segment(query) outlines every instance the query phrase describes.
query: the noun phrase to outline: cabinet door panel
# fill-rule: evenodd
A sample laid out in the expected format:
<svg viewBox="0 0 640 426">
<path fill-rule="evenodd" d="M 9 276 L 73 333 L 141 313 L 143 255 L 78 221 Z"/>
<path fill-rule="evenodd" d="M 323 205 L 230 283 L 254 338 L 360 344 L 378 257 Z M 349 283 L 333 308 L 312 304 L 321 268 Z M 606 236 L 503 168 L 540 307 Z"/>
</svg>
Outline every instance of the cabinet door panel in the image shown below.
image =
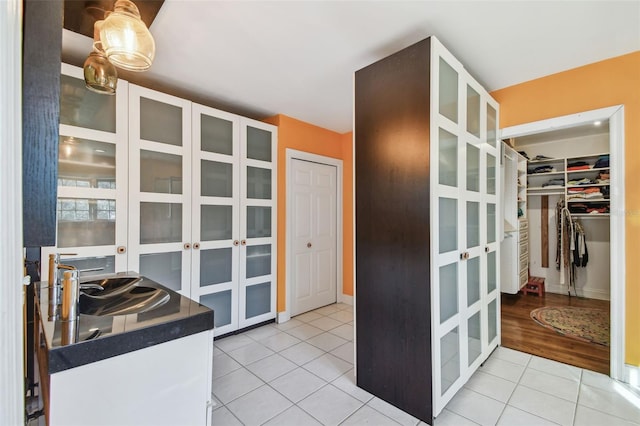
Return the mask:
<svg viewBox="0 0 640 426">
<path fill-rule="evenodd" d="M 185 178 L 191 169 L 191 105 L 189 101 L 130 84 L 129 109 L 129 213 L 129 262 L 133 270 L 143 271 L 156 281 L 173 289 L 186 296 L 190 297 L 190 271 L 192 238 L 191 229 L 191 179 Z M 164 273 L 153 272 L 156 266 Z"/>
</svg>

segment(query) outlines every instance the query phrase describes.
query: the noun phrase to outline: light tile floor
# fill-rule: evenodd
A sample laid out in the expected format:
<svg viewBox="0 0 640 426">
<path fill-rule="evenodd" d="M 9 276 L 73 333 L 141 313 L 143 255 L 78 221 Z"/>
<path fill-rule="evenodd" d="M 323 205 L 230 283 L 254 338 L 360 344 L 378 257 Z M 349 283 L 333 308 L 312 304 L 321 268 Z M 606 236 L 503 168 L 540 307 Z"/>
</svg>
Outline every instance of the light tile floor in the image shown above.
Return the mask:
<svg viewBox="0 0 640 426">
<path fill-rule="evenodd" d="M 271 324 L 214 342 L 213 393 L 216 406 L 213 412 L 213 425 L 280 425 L 284 426 L 331 425 L 425 425 L 416 418 L 356 387 L 353 371 L 353 311 L 351 305 L 335 304 L 298 316 L 283 324 Z M 435 426 L 492 425 L 596 425 L 601 426 L 640 425 L 640 395 L 634 390 L 604 375 L 505 348 L 499 347 L 450 402 L 435 421 Z"/>
</svg>

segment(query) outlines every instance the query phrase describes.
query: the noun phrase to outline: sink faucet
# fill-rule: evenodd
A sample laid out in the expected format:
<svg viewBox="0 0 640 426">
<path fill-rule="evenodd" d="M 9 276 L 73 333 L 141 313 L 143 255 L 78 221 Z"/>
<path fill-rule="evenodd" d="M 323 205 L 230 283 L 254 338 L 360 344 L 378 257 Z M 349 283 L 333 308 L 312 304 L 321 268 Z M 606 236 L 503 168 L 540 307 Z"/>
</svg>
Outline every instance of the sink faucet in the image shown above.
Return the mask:
<svg viewBox="0 0 640 426">
<path fill-rule="evenodd" d="M 49 255 L 49 288 L 53 295 L 53 299 L 50 293 L 50 301 L 52 300 L 56 303 L 59 296 L 60 287 L 62 287 L 62 305 L 60 315 L 62 321 L 72 321 L 76 319 L 78 315 L 78 310 L 80 290 L 90 288 L 99 290 L 103 290 L 103 287 L 97 284 L 80 284 L 80 272 L 98 271 L 105 268 L 97 268 L 78 270 L 75 266 L 62 264 L 60 262 L 60 255 L 76 255 L 74 254 L 63 254 L 57 253 Z M 59 274 L 59 270 L 64 270 L 62 282 L 60 281 Z"/>
</svg>

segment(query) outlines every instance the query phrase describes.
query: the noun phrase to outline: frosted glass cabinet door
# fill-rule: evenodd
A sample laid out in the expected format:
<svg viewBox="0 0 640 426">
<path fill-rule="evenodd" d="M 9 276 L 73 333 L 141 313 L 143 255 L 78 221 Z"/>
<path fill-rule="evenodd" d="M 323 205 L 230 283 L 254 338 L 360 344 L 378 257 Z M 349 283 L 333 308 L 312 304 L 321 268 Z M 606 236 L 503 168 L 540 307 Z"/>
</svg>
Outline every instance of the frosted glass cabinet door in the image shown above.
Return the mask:
<svg viewBox="0 0 640 426">
<path fill-rule="evenodd" d="M 189 101 L 130 84 L 129 109 L 129 188 L 130 208 L 129 225 L 130 251 L 129 261 L 132 270 L 140 271 L 162 284 L 190 297 L 191 229 L 191 184 L 190 180 L 191 160 L 191 105 Z"/>
<path fill-rule="evenodd" d="M 240 238 L 240 212 L 239 208 L 240 196 L 240 172 L 239 168 L 240 142 L 239 117 L 225 112 L 193 103 L 191 120 L 192 130 L 192 210 L 194 214 L 192 218 L 192 237 L 193 241 L 191 275 L 191 297 L 214 309 L 216 313 L 214 334 L 217 336 L 236 330 L 238 326 L 238 290 Z"/>
<path fill-rule="evenodd" d="M 114 96 L 99 95 L 86 89 L 82 69 L 63 64 L 60 85 L 60 119 L 58 147 L 58 185 L 56 246 L 43 248 L 41 252 L 44 278 L 48 276 L 48 255 L 52 253 L 75 253 L 74 258 L 64 258 L 65 262 L 74 262 L 83 269 L 102 268 L 101 273 L 124 271 L 128 269 L 127 255 L 119 252 L 118 247 L 127 247 L 127 212 L 128 208 L 127 191 L 127 105 L 128 83 L 121 80 L 118 84 L 118 93 Z"/>
<path fill-rule="evenodd" d="M 239 279 L 239 327 L 246 327 L 275 317 L 276 276 L 275 234 L 277 217 L 275 213 L 276 177 L 276 155 L 277 133 L 276 127 L 257 121 L 242 118 L 241 123 L 240 166 L 241 170 L 240 183 L 240 233 L 241 237 Z"/>
</svg>

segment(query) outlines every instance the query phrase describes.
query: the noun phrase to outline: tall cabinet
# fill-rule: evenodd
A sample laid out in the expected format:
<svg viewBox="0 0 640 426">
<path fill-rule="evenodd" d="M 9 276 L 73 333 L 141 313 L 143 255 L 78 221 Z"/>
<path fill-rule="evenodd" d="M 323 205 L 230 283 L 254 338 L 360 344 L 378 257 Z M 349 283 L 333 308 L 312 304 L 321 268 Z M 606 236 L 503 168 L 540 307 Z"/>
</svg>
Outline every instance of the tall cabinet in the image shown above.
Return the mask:
<svg viewBox="0 0 640 426">
<path fill-rule="evenodd" d="M 433 419 L 499 343 L 499 221 L 501 208 L 498 195 L 499 149 L 497 138 L 498 105 L 435 37 L 431 37 L 356 72 L 355 81 L 356 253 L 356 333 L 357 385 L 430 424 Z"/>
<path fill-rule="evenodd" d="M 216 336 L 275 318 L 276 288 L 276 176 L 277 128 L 268 124 L 193 103 L 187 100 L 120 81 L 115 98 L 96 94 L 85 89 L 81 69 L 63 65 L 61 105 L 62 109 L 59 166 L 58 229 L 56 246 L 43 248 L 43 257 L 55 252 L 74 253 L 63 260 L 82 269 L 100 267 L 99 273 L 136 271 L 213 309 Z"/>
</svg>

